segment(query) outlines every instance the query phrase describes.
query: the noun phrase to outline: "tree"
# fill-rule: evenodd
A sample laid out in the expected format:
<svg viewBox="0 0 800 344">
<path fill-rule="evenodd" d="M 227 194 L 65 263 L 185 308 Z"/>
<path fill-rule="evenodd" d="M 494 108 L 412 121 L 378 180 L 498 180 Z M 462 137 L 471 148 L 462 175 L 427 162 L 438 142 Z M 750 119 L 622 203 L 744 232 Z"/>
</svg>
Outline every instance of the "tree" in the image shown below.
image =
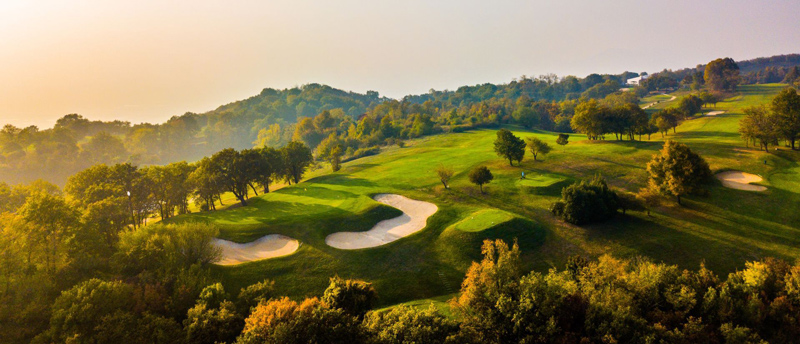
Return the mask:
<svg viewBox="0 0 800 344">
<path fill-rule="evenodd" d="M 525 147 L 526 145 L 524 141 L 506 129 L 501 129 L 497 131 L 497 138 L 494 143 L 494 151 L 500 156 L 508 160 L 511 166 L 513 166 L 513 161 L 521 162 L 525 152 Z"/>
<path fill-rule="evenodd" d="M 560 145 L 564 145 L 568 144 L 569 135 L 568 134 L 560 133 L 557 138 L 556 143 Z"/>
<path fill-rule="evenodd" d="M 337 146 L 333 148 L 329 154 L 329 157 L 331 165 L 332 171 L 335 172 L 339 171 L 341 167 L 340 165 L 341 163 L 342 151 L 340 146 Z"/>
<path fill-rule="evenodd" d="M 739 67 L 732 58 L 719 58 L 710 62 L 705 66 L 704 77 L 705 82 L 711 91 L 718 92 L 724 92 L 726 91 L 735 92 L 739 81 Z"/>
<path fill-rule="evenodd" d="M 646 210 L 648 217 L 652 209 L 660 205 L 663 197 L 659 190 L 655 188 L 650 187 L 641 188 L 637 193 L 636 197 Z"/>
<path fill-rule="evenodd" d="M 248 187 L 250 186 L 251 176 L 248 172 L 249 168 L 247 161 L 242 158 L 241 154 L 232 148 L 228 148 L 218 152 L 211 157 L 211 163 L 216 172 L 219 177 L 219 181 L 222 187 L 234 194 L 243 206 L 247 206 Z"/>
<path fill-rule="evenodd" d="M 314 343 L 347 344 L 360 342 L 362 336 L 359 324 L 356 318 L 346 314 L 343 310 L 330 307 L 316 298 L 305 299 L 300 304 L 285 297 L 280 299 L 262 303 L 255 307 L 245 322 L 245 327 L 237 341 L 238 344 L 274 343 L 297 344 Z"/>
<path fill-rule="evenodd" d="M 373 308 L 377 299 L 377 293 L 371 283 L 355 280 L 346 280 L 336 276 L 330 279 L 330 284 L 323 294 L 322 301 L 331 307 L 341 309 L 346 313 L 361 319 L 367 312 Z"/>
<path fill-rule="evenodd" d="M 483 185 L 490 182 L 494 177 L 486 166 L 479 166 L 470 171 L 468 176 L 469 180 L 474 184 L 479 185 L 481 193 L 483 193 L 482 186 Z"/>
<path fill-rule="evenodd" d="M 64 255 L 59 254 L 59 250 L 64 242 L 72 236 L 79 226 L 79 212 L 61 197 L 40 193 L 30 197 L 20 210 L 21 217 L 31 226 L 33 237 L 38 238 L 45 248 L 46 269 L 51 275 L 55 274 L 60 261 L 64 259 Z"/>
<path fill-rule="evenodd" d="M 677 107 L 683 112 L 684 117 L 689 117 L 701 111 L 703 103 L 703 100 L 699 97 L 690 94 L 682 98 L 679 102 Z"/>
<path fill-rule="evenodd" d="M 534 158 L 534 161 L 536 161 L 538 155 L 546 155 L 551 151 L 551 147 L 545 142 L 536 137 L 530 137 L 526 139 L 527 145 L 530 151 Z"/>
<path fill-rule="evenodd" d="M 184 321 L 187 342 L 192 343 L 210 344 L 219 343 L 232 343 L 241 331 L 244 325 L 244 320 L 238 313 L 233 303 L 227 299 L 227 295 L 219 282 L 203 289 L 194 307 L 188 310 L 186 319 Z"/>
<path fill-rule="evenodd" d="M 477 342 L 507 343 L 520 342 L 514 334 L 515 322 L 504 306 L 510 306 L 518 300 L 519 290 L 519 281 L 522 276 L 522 266 L 519 247 L 515 242 L 511 247 L 502 240 L 491 241 L 487 239 L 483 243 L 481 250 L 484 258 L 479 262 L 473 262 L 468 270 L 462 285 L 460 294 L 455 303 L 456 309 L 463 317 L 463 326 L 467 327 L 480 334 L 482 338 L 476 338 Z"/>
<path fill-rule="evenodd" d="M 133 288 L 125 283 L 116 281 L 109 282 L 96 279 L 90 279 L 63 292 L 53 303 L 50 325 L 47 335 L 54 342 L 66 342 L 72 338 L 86 338 L 88 343 L 95 336 L 103 317 L 111 315 L 117 311 L 131 311 L 133 307 Z"/>
<path fill-rule="evenodd" d="M 635 211 L 645 211 L 646 209 L 642 201 L 636 197 L 636 194 L 625 192 L 617 192 L 620 210 L 622 210 L 624 216 L 628 210 Z"/>
<path fill-rule="evenodd" d="M 652 160 L 646 165 L 649 176 L 649 185 L 663 193 L 675 196 L 678 204 L 681 204 L 681 196 L 689 194 L 702 194 L 708 191 L 704 188 L 712 178 L 711 171 L 706 161 L 686 145 L 667 139 L 659 155 L 654 156 Z"/>
<path fill-rule="evenodd" d="M 269 301 L 271 299 L 275 296 L 275 282 L 267 279 L 261 282 L 256 283 L 241 289 L 237 299 L 237 302 L 240 313 L 244 314 L 248 314 L 252 308 L 263 302 Z"/>
<path fill-rule="evenodd" d="M 551 210 L 554 214 L 565 221 L 573 224 L 580 225 L 603 221 L 607 220 L 614 217 L 620 207 L 619 199 L 616 193 L 608 187 L 605 181 L 601 177 L 596 177 L 589 181 L 583 180 L 566 187 L 562 189 L 562 195 L 561 199 L 552 205 Z"/>
<path fill-rule="evenodd" d="M 310 148 L 301 142 L 293 141 L 282 148 L 281 151 L 283 158 L 287 179 L 294 182 L 296 185 L 301 180 L 306 168 L 310 165 L 313 160 L 313 157 Z"/>
<path fill-rule="evenodd" d="M 458 334 L 458 323 L 442 315 L 432 306 L 425 310 L 417 310 L 409 306 L 402 305 L 385 312 L 371 312 L 367 314 L 362 325 L 369 338 L 370 343 L 400 344 L 411 343 L 431 343 L 435 344 L 456 343 L 452 338 Z"/>
<path fill-rule="evenodd" d="M 596 100 L 593 99 L 586 102 L 580 103 L 575 109 L 575 114 L 571 120 L 570 124 L 572 129 L 578 132 L 586 134 L 588 139 L 593 140 L 599 140 L 607 131 L 607 123 L 606 119 L 609 114 L 609 109 L 599 104 Z"/>
<path fill-rule="evenodd" d="M 771 110 L 778 119 L 778 125 L 780 137 L 790 142 L 792 149 L 795 149 L 795 143 L 800 133 L 800 96 L 794 88 L 786 88 L 773 98 L 771 105 Z"/>
<path fill-rule="evenodd" d="M 281 151 L 271 147 L 264 147 L 259 150 L 262 157 L 263 166 L 262 167 L 257 175 L 257 183 L 261 185 L 264 193 L 270 193 L 269 187 L 272 182 L 282 177 L 285 170 L 285 166 Z"/>
<path fill-rule="evenodd" d="M 775 114 L 769 112 L 764 105 L 757 107 L 749 107 L 744 110 L 744 116 L 739 123 L 739 131 L 743 139 L 747 142 L 757 143 L 767 152 L 769 152 L 768 146 L 771 144 L 778 144 L 778 139 L 783 134 L 787 133 L 785 126 L 782 126 L 782 119 Z"/>
<path fill-rule="evenodd" d="M 436 170 L 437 175 L 444 186 L 446 190 L 447 189 L 449 188 L 448 182 L 454 174 L 454 173 L 453 169 L 440 165 Z"/>
</svg>

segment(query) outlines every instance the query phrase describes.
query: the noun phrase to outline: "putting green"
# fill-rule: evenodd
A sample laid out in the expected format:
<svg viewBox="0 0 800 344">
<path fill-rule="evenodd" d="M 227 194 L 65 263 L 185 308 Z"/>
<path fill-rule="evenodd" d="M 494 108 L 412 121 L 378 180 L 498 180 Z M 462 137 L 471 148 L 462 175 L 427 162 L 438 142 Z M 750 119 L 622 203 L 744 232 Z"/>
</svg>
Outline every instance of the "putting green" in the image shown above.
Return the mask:
<svg viewBox="0 0 800 344">
<path fill-rule="evenodd" d="M 485 210 L 480 210 L 472 214 L 468 217 L 460 221 L 454 225 L 456 229 L 467 232 L 479 232 L 506 222 L 511 220 L 515 217 L 507 212 L 497 209 L 483 209 Z"/>
<path fill-rule="evenodd" d="M 520 179 L 515 183 L 519 186 L 530 187 L 547 187 L 559 182 L 565 180 L 565 178 L 554 174 L 535 172 L 528 172 L 524 179 Z"/>
</svg>

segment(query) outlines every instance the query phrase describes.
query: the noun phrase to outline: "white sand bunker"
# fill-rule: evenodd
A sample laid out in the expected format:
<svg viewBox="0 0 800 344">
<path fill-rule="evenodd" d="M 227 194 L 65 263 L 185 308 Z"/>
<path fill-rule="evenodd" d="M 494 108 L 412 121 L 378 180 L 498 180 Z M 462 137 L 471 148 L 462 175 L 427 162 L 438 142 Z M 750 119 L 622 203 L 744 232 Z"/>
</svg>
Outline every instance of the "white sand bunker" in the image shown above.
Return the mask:
<svg viewBox="0 0 800 344">
<path fill-rule="evenodd" d="M 398 217 L 378 222 L 372 229 L 364 232 L 340 232 L 329 235 L 325 240 L 327 245 L 340 249 L 358 249 L 374 247 L 386 244 L 417 232 L 425 227 L 427 219 L 437 211 L 438 207 L 434 204 L 427 202 L 410 199 L 400 195 L 392 194 L 379 194 L 373 197 L 376 201 L 393 207 L 402 211 L 403 215 Z"/>
<path fill-rule="evenodd" d="M 705 114 L 705 116 L 714 116 L 719 115 L 725 113 L 725 111 L 712 111 L 710 112 Z"/>
<path fill-rule="evenodd" d="M 727 171 L 716 174 L 716 178 L 720 180 L 725 187 L 741 190 L 750 191 L 756 191 L 760 192 L 768 189 L 764 186 L 748 184 L 762 181 L 763 179 L 759 176 L 752 174 L 739 171 Z"/>
<path fill-rule="evenodd" d="M 271 234 L 262 237 L 252 242 L 241 244 L 221 239 L 214 239 L 214 244 L 222 249 L 221 259 L 215 264 L 224 265 L 234 265 L 252 261 L 283 256 L 291 254 L 299 248 L 299 242 L 292 238 L 278 234 Z"/>
</svg>

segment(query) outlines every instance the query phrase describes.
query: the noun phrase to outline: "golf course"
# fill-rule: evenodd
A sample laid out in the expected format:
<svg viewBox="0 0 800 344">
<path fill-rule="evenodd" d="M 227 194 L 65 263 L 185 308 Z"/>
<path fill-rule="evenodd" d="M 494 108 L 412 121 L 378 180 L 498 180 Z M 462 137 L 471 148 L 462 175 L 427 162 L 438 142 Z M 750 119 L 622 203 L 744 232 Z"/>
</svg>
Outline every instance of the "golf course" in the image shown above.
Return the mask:
<svg viewBox="0 0 800 344">
<path fill-rule="evenodd" d="M 643 141 L 589 140 L 582 134 L 570 134 L 567 145 L 555 145 L 559 133 L 505 127 L 521 138 L 536 137 L 554 146 L 551 152 L 535 161 L 527 155 L 520 165 L 512 166 L 492 150 L 496 130 L 484 129 L 434 135 L 407 141 L 404 147 L 385 147 L 379 154 L 342 163 L 341 170 L 333 173 L 325 166 L 309 172 L 301 182 L 249 199 L 248 206 L 180 215 L 165 221 L 170 223 L 207 222 L 220 228 L 219 238 L 243 245 L 268 235 L 280 235 L 299 241 L 299 247 L 285 255 L 243 262 L 233 265 L 216 265 L 213 270 L 227 290 L 235 290 L 266 279 L 274 280 L 279 294 L 297 298 L 318 295 L 328 285 L 330 276 L 369 281 L 380 294 L 379 304 L 385 306 L 421 299 L 442 298 L 458 291 L 467 268 L 481 257 L 480 246 L 485 239 L 501 239 L 519 244 L 526 269 L 544 272 L 554 267 L 563 267 L 569 256 L 578 255 L 594 258 L 607 253 L 619 258 L 641 256 L 695 270 L 701 263 L 723 275 L 742 267 L 745 262 L 768 256 L 792 260 L 800 257 L 800 216 L 795 209 L 800 197 L 800 153 L 781 146 L 768 153 L 746 146 L 737 129 L 745 107 L 769 103 L 785 84 L 742 85 L 737 95 L 702 109 L 702 113 L 719 112 L 714 116 L 694 115 L 664 137 L 658 133 Z M 722 182 L 715 182 L 707 196 L 685 196 L 681 206 L 670 200 L 650 213 L 630 211 L 604 223 L 582 226 L 571 225 L 554 217 L 548 208 L 560 197 L 562 188 L 576 181 L 601 175 L 612 188 L 634 192 L 647 184 L 646 164 L 660 150 L 667 138 L 687 145 L 707 161 L 713 173 L 740 171 L 761 177 L 758 192 L 725 187 Z M 372 247 L 344 249 L 332 247 L 326 239 L 341 232 L 367 232 L 382 221 L 398 218 L 398 224 L 419 220 L 425 226 Z M 433 205 L 424 219 L 400 219 L 407 213 L 372 198 L 382 194 L 394 194 Z M 479 165 L 488 166 L 495 178 L 483 187 L 485 194 L 469 182 L 466 172 Z M 675 105 L 686 92 L 656 96 L 660 102 L 646 110 L 652 112 Z M 447 189 L 439 180 L 435 171 L 441 165 L 455 171 Z"/>
</svg>

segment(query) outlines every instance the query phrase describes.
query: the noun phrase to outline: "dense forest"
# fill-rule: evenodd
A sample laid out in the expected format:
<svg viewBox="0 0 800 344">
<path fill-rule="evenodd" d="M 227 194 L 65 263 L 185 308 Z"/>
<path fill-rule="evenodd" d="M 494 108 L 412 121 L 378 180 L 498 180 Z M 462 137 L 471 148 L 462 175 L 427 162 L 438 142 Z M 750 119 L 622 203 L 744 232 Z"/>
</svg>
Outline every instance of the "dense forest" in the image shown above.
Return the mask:
<svg viewBox="0 0 800 344">
<path fill-rule="evenodd" d="M 291 141 L 302 141 L 313 149 L 318 159 L 326 159 L 332 144 L 341 144 L 345 159 L 370 154 L 378 146 L 442 131 L 457 131 L 477 127 L 516 123 L 531 128 L 570 132 L 569 122 L 577 105 L 591 99 L 603 99 L 618 92 L 628 78 L 637 77 L 638 73 L 627 72 L 617 75 L 592 74 L 585 77 L 547 75 L 531 78 L 523 76 L 506 84 L 487 84 L 461 87 L 454 91 L 431 91 L 426 94 L 407 96 L 400 100 L 387 99 L 372 91 L 362 94 L 343 91 L 317 84 L 283 90 L 265 89 L 258 95 L 222 106 L 215 110 L 201 114 L 187 113 L 160 124 L 92 121 L 77 114 L 64 115 L 52 129 L 40 129 L 34 126 L 23 128 L 7 125 L 0 130 L 0 180 L 12 184 L 27 183 L 40 178 L 62 186 L 70 175 L 96 164 L 130 163 L 136 165 L 164 164 L 181 161 L 195 161 L 226 148 L 279 147 Z M 794 54 L 736 62 L 741 73 L 737 83 L 798 82 L 800 55 Z M 619 96 L 628 104 L 636 101 L 631 97 L 682 87 L 698 89 L 705 84 L 703 64 L 694 68 L 654 73 L 629 95 Z"/>
</svg>

